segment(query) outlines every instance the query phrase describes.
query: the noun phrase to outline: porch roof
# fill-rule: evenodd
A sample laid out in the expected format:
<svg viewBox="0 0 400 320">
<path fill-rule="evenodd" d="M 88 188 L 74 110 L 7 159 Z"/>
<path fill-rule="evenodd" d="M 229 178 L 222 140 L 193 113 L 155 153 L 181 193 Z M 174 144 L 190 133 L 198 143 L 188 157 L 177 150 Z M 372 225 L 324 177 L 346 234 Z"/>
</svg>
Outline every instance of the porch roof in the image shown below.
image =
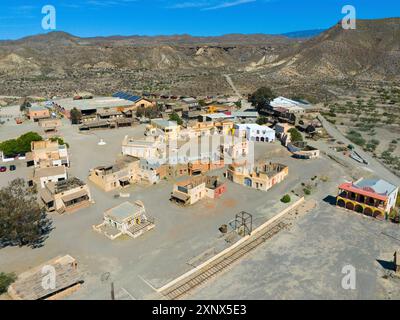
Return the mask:
<svg viewBox="0 0 400 320">
<path fill-rule="evenodd" d="M 361 189 L 357 187 L 351 183 L 344 183 L 339 186 L 339 189 L 348 191 L 368 197 L 369 197 L 383 201 L 386 201 L 388 198 L 389 197 L 385 195 L 381 195 L 374 192 Z"/>
</svg>

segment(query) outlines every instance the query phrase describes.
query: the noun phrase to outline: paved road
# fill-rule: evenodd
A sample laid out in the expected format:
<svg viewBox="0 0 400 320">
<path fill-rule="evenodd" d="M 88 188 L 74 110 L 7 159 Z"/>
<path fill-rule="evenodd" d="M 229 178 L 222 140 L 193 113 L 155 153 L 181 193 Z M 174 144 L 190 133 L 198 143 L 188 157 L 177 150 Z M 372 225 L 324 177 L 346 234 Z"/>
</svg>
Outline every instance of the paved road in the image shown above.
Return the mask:
<svg viewBox="0 0 400 320">
<path fill-rule="evenodd" d="M 397 184 L 395 185 L 400 185 L 400 178 L 395 175 L 391 172 L 384 166 L 370 155 L 362 150 L 359 146 L 355 146 L 355 151 L 364 159 L 368 161 L 368 165 L 361 164 L 350 158 L 348 158 L 351 162 L 352 165 L 357 166 L 368 171 L 372 171 L 376 175 L 383 178 L 388 180 L 392 183 Z M 343 142 L 348 145 L 349 144 L 355 145 L 351 141 L 344 136 L 334 125 L 329 122 L 321 115 L 319 115 L 318 118 L 329 135 L 330 135 L 335 139 Z"/>
</svg>

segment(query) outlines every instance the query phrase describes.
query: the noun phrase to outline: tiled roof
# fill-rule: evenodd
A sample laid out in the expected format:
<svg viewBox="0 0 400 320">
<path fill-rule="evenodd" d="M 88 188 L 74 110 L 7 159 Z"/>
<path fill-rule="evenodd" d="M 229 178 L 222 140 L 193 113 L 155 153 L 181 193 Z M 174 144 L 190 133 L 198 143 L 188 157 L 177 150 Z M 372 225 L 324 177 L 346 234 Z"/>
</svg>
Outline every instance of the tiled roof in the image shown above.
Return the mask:
<svg viewBox="0 0 400 320">
<path fill-rule="evenodd" d="M 385 201 L 392 192 L 396 190 L 396 187 L 388 182 L 382 179 L 363 179 L 354 183 L 344 183 L 339 186 L 339 188 L 345 190 L 366 196 L 375 198 L 380 200 Z"/>
</svg>

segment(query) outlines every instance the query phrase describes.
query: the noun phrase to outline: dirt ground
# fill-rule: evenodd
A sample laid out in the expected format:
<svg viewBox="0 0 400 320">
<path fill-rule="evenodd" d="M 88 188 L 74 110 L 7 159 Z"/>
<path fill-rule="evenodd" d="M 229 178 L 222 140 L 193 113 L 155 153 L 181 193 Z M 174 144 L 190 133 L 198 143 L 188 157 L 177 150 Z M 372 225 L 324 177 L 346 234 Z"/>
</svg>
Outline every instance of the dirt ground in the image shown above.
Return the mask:
<svg viewBox="0 0 400 320">
<path fill-rule="evenodd" d="M 340 289 L 336 286 L 337 267 L 343 263 L 355 263 L 362 271 L 359 278 L 361 288 L 378 290 L 380 275 L 374 261 L 387 255 L 397 246 L 395 241 L 388 239 L 369 236 L 386 229 L 399 238 L 398 229 L 394 229 L 390 224 L 363 219 L 355 214 L 339 211 L 322 200 L 329 195 L 336 196 L 336 185 L 351 177 L 345 168 L 323 156 L 319 159 L 308 161 L 293 159 L 279 143 L 270 144 L 258 143 L 255 148 L 255 158 L 288 164 L 290 173 L 287 179 L 267 192 L 250 189 L 227 181 L 227 193 L 216 201 L 206 200 L 187 208 L 178 207 L 169 201 L 172 182 L 164 181 L 154 186 L 135 186 L 125 189 L 123 193 L 130 193 L 130 201 L 140 200 L 144 202 L 148 214 L 156 219 L 156 228 L 136 239 L 124 239 L 112 241 L 92 230 L 92 226 L 101 222 L 105 210 L 128 199 L 114 199 L 115 192 L 105 193 L 89 183 L 96 204 L 69 215 L 52 215 L 54 229 L 42 248 L 37 249 L 8 247 L 0 250 L 0 271 L 19 273 L 59 255 L 69 254 L 76 258 L 85 275 L 85 283 L 81 289 L 69 297 L 69 299 L 109 299 L 110 280 L 102 281 L 102 275 L 109 272 L 115 284 L 117 298 L 142 299 L 154 297 L 154 288 L 158 288 L 192 268 L 188 262 L 214 248 L 216 252 L 227 246 L 217 229 L 232 220 L 236 214 L 243 210 L 253 214 L 255 227 L 280 212 L 286 205 L 279 201 L 284 194 L 289 193 L 315 176 L 328 176 L 328 182 L 320 181 L 316 192 L 310 195 L 318 201 L 318 209 L 301 219 L 298 226 L 292 230 L 278 235 L 240 263 L 232 272 L 219 278 L 215 282 L 196 293 L 194 297 L 205 299 L 240 298 L 272 299 L 279 298 L 328 298 L 338 296 Z M 143 137 L 144 126 L 82 134 L 65 121 L 59 133 L 70 146 L 71 165 L 70 174 L 86 181 L 90 169 L 96 166 L 112 163 L 121 151 L 121 142 L 125 135 Z M 12 138 L 31 130 L 40 131 L 37 125 L 29 122 L 18 126 L 10 122 L 0 128 L 0 140 Z M 16 172 L 1 174 L 0 188 L 16 177 L 24 177 L 30 171 L 20 162 Z M 387 297 L 385 291 L 372 297 Z M 212 173 L 219 175 L 222 180 L 223 169 Z M 101 138 L 107 143 L 103 146 L 97 146 Z M 350 298 L 359 298 L 364 296 L 353 294 Z M 400 297 L 395 291 L 394 297 Z"/>
</svg>

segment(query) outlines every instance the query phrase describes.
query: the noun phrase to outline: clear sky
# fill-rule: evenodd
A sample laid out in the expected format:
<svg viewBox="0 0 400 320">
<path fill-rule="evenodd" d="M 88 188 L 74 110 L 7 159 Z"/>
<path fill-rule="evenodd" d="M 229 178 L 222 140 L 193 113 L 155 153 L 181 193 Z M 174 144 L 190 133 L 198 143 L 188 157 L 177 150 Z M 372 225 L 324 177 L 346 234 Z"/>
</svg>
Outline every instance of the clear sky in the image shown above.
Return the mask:
<svg viewBox="0 0 400 320">
<path fill-rule="evenodd" d="M 56 10 L 56 30 L 68 32 L 80 36 L 139 35 L 161 35 L 180 34 L 203 35 L 219 35 L 231 33 L 261 33 L 276 34 L 294 31 L 328 28 L 337 22 L 344 16 L 341 12 L 342 7 L 349 4 L 354 6 L 357 11 L 357 18 L 369 19 L 373 18 L 400 17 L 400 0 L 236 0 L 79 0 L 0 0 L 0 39 L 16 39 L 24 36 L 46 32 L 42 27 L 42 20 L 44 16 L 41 12 L 44 5 L 53 5 Z"/>
</svg>

